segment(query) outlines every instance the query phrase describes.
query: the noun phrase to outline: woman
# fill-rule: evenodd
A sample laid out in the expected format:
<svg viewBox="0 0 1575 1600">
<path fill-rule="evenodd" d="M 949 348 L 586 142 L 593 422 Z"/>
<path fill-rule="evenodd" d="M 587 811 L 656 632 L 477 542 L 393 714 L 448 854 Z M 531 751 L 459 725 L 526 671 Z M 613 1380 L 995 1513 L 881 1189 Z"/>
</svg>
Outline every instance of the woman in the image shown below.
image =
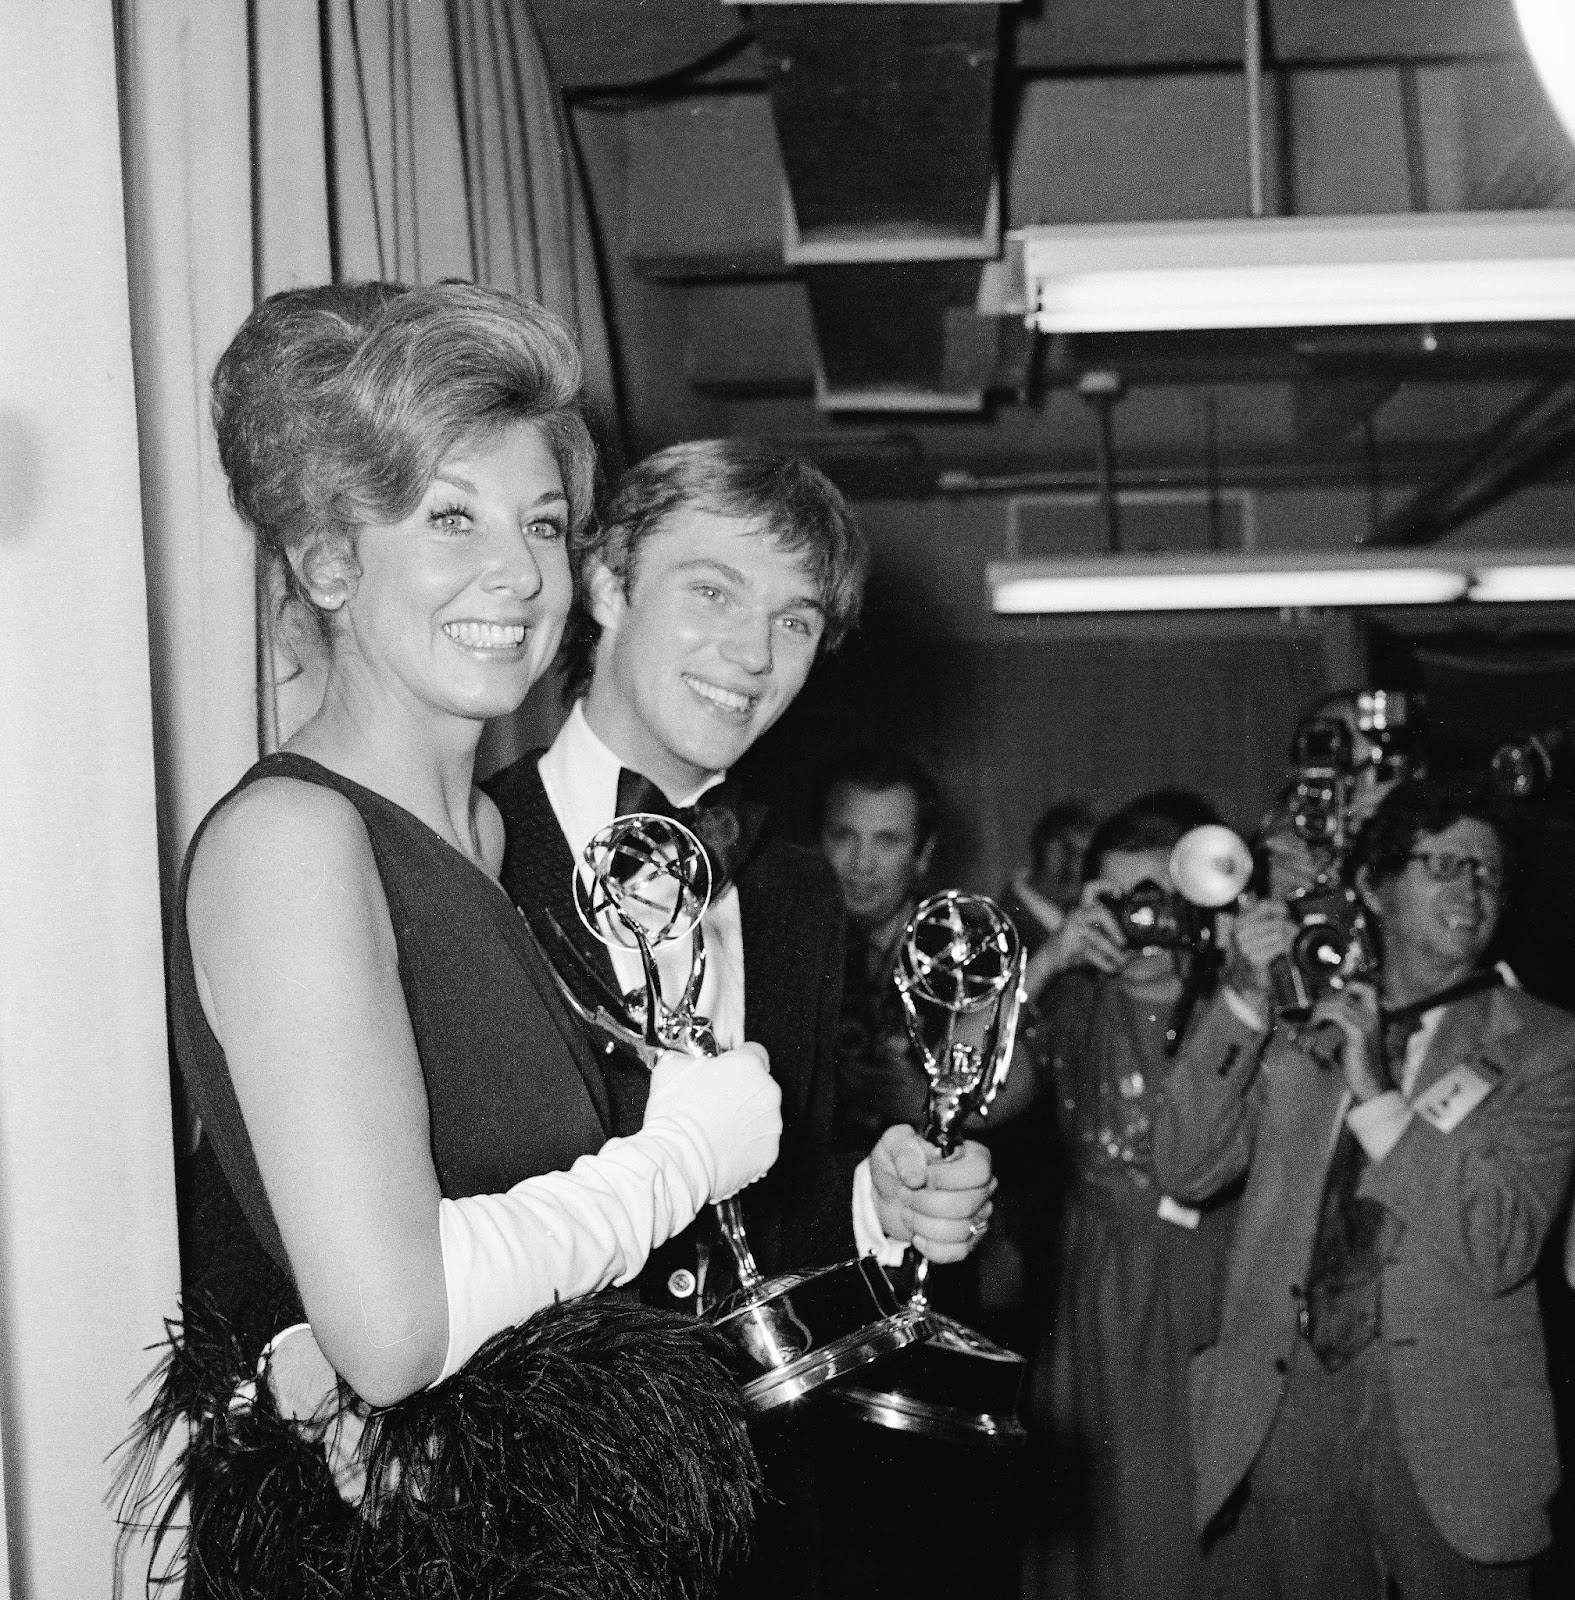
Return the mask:
<svg viewBox="0 0 1575 1600">
<path fill-rule="evenodd" d="M 1135 803 L 1098 826 L 1087 849 L 1082 904 L 1035 961 L 1059 971 L 1040 998 L 1054 1071 L 1061 1193 L 1057 1254 L 1037 1350 L 1029 1412 L 1041 1484 L 1032 1497 L 1024 1573 L 1024 1597 L 1186 1597 L 1198 1592 L 1202 1567 L 1191 1525 L 1185 1387 L 1187 1361 L 1206 1339 L 1229 1230 L 1229 1206 L 1200 1213 L 1165 1196 L 1154 1176 L 1151 1133 L 1158 1095 L 1187 1047 L 1188 1021 L 1197 1015 L 1189 959 L 1174 948 L 1141 948 L 1116 912 L 1119 899 L 1140 888 L 1170 892 L 1169 854 L 1187 826 L 1170 806 Z"/>
<path fill-rule="evenodd" d="M 555 658 L 572 591 L 567 545 L 588 520 L 594 458 L 578 408 L 579 362 L 568 330 L 545 312 L 499 291 L 451 283 L 408 293 L 383 285 L 276 295 L 250 316 L 215 373 L 215 425 L 236 505 L 327 645 L 327 685 L 318 713 L 211 811 L 190 846 L 174 912 L 170 984 L 176 1051 L 205 1135 L 195 1174 L 186 1335 L 149 1422 L 151 1433 L 181 1417 L 196 1425 L 181 1484 L 190 1501 L 188 1593 L 231 1592 L 237 1568 L 263 1593 L 355 1590 L 375 1571 L 380 1593 L 511 1592 L 511 1582 L 590 1593 L 705 1593 L 746 1524 L 753 1472 L 734 1399 L 697 1330 L 634 1308 L 537 1312 L 634 1277 L 650 1249 L 772 1165 L 779 1131 L 778 1092 L 755 1045 L 707 1062 L 670 1054 L 657 1065 L 642 1131 L 608 1141 L 591 1087 L 597 1069 L 521 919 L 497 883 L 503 828 L 472 771 L 484 721 L 512 711 Z"/>
</svg>

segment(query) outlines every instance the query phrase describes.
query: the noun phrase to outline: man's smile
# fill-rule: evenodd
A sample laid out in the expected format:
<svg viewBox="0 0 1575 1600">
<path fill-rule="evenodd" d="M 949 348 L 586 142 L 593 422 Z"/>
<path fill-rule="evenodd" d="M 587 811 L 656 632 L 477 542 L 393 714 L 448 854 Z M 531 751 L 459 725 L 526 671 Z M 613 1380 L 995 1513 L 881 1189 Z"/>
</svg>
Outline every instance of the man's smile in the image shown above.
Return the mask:
<svg viewBox="0 0 1575 1600">
<path fill-rule="evenodd" d="M 686 673 L 681 675 L 684 682 L 697 696 L 723 711 L 737 715 L 746 715 L 753 709 L 758 697 L 729 689 L 690 674 Z"/>
</svg>

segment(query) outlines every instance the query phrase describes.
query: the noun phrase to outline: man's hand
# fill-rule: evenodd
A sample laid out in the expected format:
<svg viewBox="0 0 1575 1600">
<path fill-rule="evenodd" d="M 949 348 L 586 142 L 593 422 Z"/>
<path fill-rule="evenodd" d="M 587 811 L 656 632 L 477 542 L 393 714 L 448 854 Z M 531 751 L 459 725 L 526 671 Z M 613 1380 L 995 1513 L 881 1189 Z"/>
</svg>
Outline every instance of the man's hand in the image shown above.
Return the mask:
<svg viewBox="0 0 1575 1600">
<path fill-rule="evenodd" d="M 1317 1031 L 1327 1036 L 1331 1027 L 1339 1034 L 1338 1059 L 1353 1097 L 1360 1105 L 1393 1088 L 1382 1062 L 1381 1023 L 1377 992 L 1371 984 L 1353 981 L 1340 990 L 1326 995 L 1314 1006 L 1305 1031 Z"/>
<path fill-rule="evenodd" d="M 962 1261 L 986 1231 L 993 1208 L 991 1197 L 996 1185 L 987 1148 L 968 1139 L 946 1158 L 907 1125 L 888 1127 L 869 1157 L 877 1213 L 884 1233 L 892 1240 L 913 1245 L 925 1258 L 940 1264 Z"/>
<path fill-rule="evenodd" d="M 1274 898 L 1245 903 L 1222 931 L 1230 956 L 1225 980 L 1246 998 L 1256 1000 L 1270 989 L 1269 969 L 1277 958 L 1288 956 L 1295 933 L 1295 926 L 1281 902 Z"/>
<path fill-rule="evenodd" d="M 1069 914 L 1059 930 L 1040 947 L 1029 961 L 1025 977 L 1028 997 L 1035 1000 L 1053 978 L 1081 964 L 1108 974 L 1118 973 L 1126 960 L 1126 945 L 1113 912 L 1099 897 L 1116 891 L 1112 885 L 1095 879 L 1083 887 L 1080 905 Z"/>
</svg>

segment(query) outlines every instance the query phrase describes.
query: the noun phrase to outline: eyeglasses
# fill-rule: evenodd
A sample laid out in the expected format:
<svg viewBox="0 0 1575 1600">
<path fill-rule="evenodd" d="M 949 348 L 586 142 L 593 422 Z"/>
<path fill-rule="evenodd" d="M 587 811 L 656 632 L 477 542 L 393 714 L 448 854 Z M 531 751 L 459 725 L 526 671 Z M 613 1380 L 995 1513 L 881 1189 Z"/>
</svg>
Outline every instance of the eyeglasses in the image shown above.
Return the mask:
<svg viewBox="0 0 1575 1600">
<path fill-rule="evenodd" d="M 1407 861 L 1421 862 L 1430 878 L 1438 883 L 1451 883 L 1459 879 L 1463 872 L 1469 872 L 1476 886 L 1490 893 L 1501 893 L 1504 885 L 1504 875 L 1502 867 L 1496 863 L 1469 856 L 1459 855 L 1449 852 L 1419 852 L 1408 854 Z"/>
</svg>

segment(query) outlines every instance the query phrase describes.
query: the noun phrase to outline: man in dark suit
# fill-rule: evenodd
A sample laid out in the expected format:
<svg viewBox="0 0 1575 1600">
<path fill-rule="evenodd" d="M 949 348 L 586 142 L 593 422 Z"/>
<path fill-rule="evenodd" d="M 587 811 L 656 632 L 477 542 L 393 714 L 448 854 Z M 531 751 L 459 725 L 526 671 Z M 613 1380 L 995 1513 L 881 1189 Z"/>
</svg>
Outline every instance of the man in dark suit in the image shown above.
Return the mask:
<svg viewBox="0 0 1575 1600">
<path fill-rule="evenodd" d="M 698 1004 L 724 1046 L 750 1039 L 764 1045 L 783 1091 L 781 1155 L 771 1173 L 741 1197 L 751 1244 L 766 1273 L 817 1266 L 867 1251 L 894 1265 L 909 1242 L 938 1262 L 962 1260 L 986 1229 L 992 1183 L 987 1151 L 973 1142 L 945 1162 L 907 1125 L 887 1129 L 869 1153 L 832 1154 L 830 1133 L 835 1104 L 835 1035 L 843 957 L 841 909 L 833 873 L 817 854 L 771 836 L 759 811 L 728 792 L 726 773 L 792 702 L 821 648 L 833 648 L 856 621 L 866 562 L 863 540 L 841 495 L 814 466 L 738 439 L 677 445 L 638 464 L 622 480 L 600 525 L 577 553 L 579 600 L 570 647 L 569 688 L 580 698 L 550 749 L 524 757 L 489 783 L 509 833 L 501 879 L 571 982 L 627 992 L 642 987 L 638 954 L 604 947 L 584 932 L 570 902 L 571 876 L 584 843 L 617 814 L 690 806 L 726 880 L 703 920 L 709 962 Z M 638 1281 L 647 1299 L 703 1307 L 730 1284 L 707 1217 L 659 1252 Z M 600 1110 L 610 1137 L 639 1127 L 646 1095 L 647 1073 L 616 1050 L 604 1053 L 605 1097 Z M 667 947 L 660 960 L 665 995 L 675 999 L 688 973 L 688 948 Z M 759 1573 L 782 1593 L 813 1580 Z M 793 1493 L 791 1472 L 778 1492 Z"/>
<path fill-rule="evenodd" d="M 1529 1594 L 1531 1558 L 1549 1541 L 1547 1506 L 1559 1476 L 1533 1268 L 1566 1193 L 1575 1147 L 1575 1019 L 1527 996 L 1484 960 L 1504 905 L 1505 841 L 1484 793 L 1469 786 L 1414 779 L 1388 795 L 1363 833 L 1358 888 L 1381 928 L 1384 960 L 1378 987 L 1355 983 L 1321 1001 L 1305 1031 L 1269 1030 L 1268 967 L 1289 948 L 1284 910 L 1267 901 L 1240 918 L 1228 986 L 1206 1022 L 1211 1041 L 1171 1083 L 1155 1133 L 1156 1163 L 1168 1192 L 1197 1201 L 1247 1172 L 1217 1340 L 1194 1359 L 1191 1388 L 1198 1527 L 1215 1531 L 1221 1575 L 1242 1592 L 1468 1597 Z"/>
<path fill-rule="evenodd" d="M 839 1144 L 867 1146 L 896 1121 L 923 1126 L 930 1083 L 912 1045 L 894 979 L 898 945 L 912 914 L 937 841 L 941 801 L 935 780 L 917 759 L 902 751 L 871 747 L 840 754 L 821 773 L 818 811 L 821 849 L 836 876 L 849 924 L 838 1039 L 838 1112 L 835 1132 Z"/>
<path fill-rule="evenodd" d="M 1031 956 L 1062 928 L 1069 913 L 1079 905 L 1082 886 L 1082 858 L 1098 820 L 1089 806 L 1077 799 L 1067 799 L 1051 805 L 1036 822 L 1029 839 L 1030 865 L 1016 872 L 998 896 L 999 903 L 1011 918 Z"/>
</svg>

